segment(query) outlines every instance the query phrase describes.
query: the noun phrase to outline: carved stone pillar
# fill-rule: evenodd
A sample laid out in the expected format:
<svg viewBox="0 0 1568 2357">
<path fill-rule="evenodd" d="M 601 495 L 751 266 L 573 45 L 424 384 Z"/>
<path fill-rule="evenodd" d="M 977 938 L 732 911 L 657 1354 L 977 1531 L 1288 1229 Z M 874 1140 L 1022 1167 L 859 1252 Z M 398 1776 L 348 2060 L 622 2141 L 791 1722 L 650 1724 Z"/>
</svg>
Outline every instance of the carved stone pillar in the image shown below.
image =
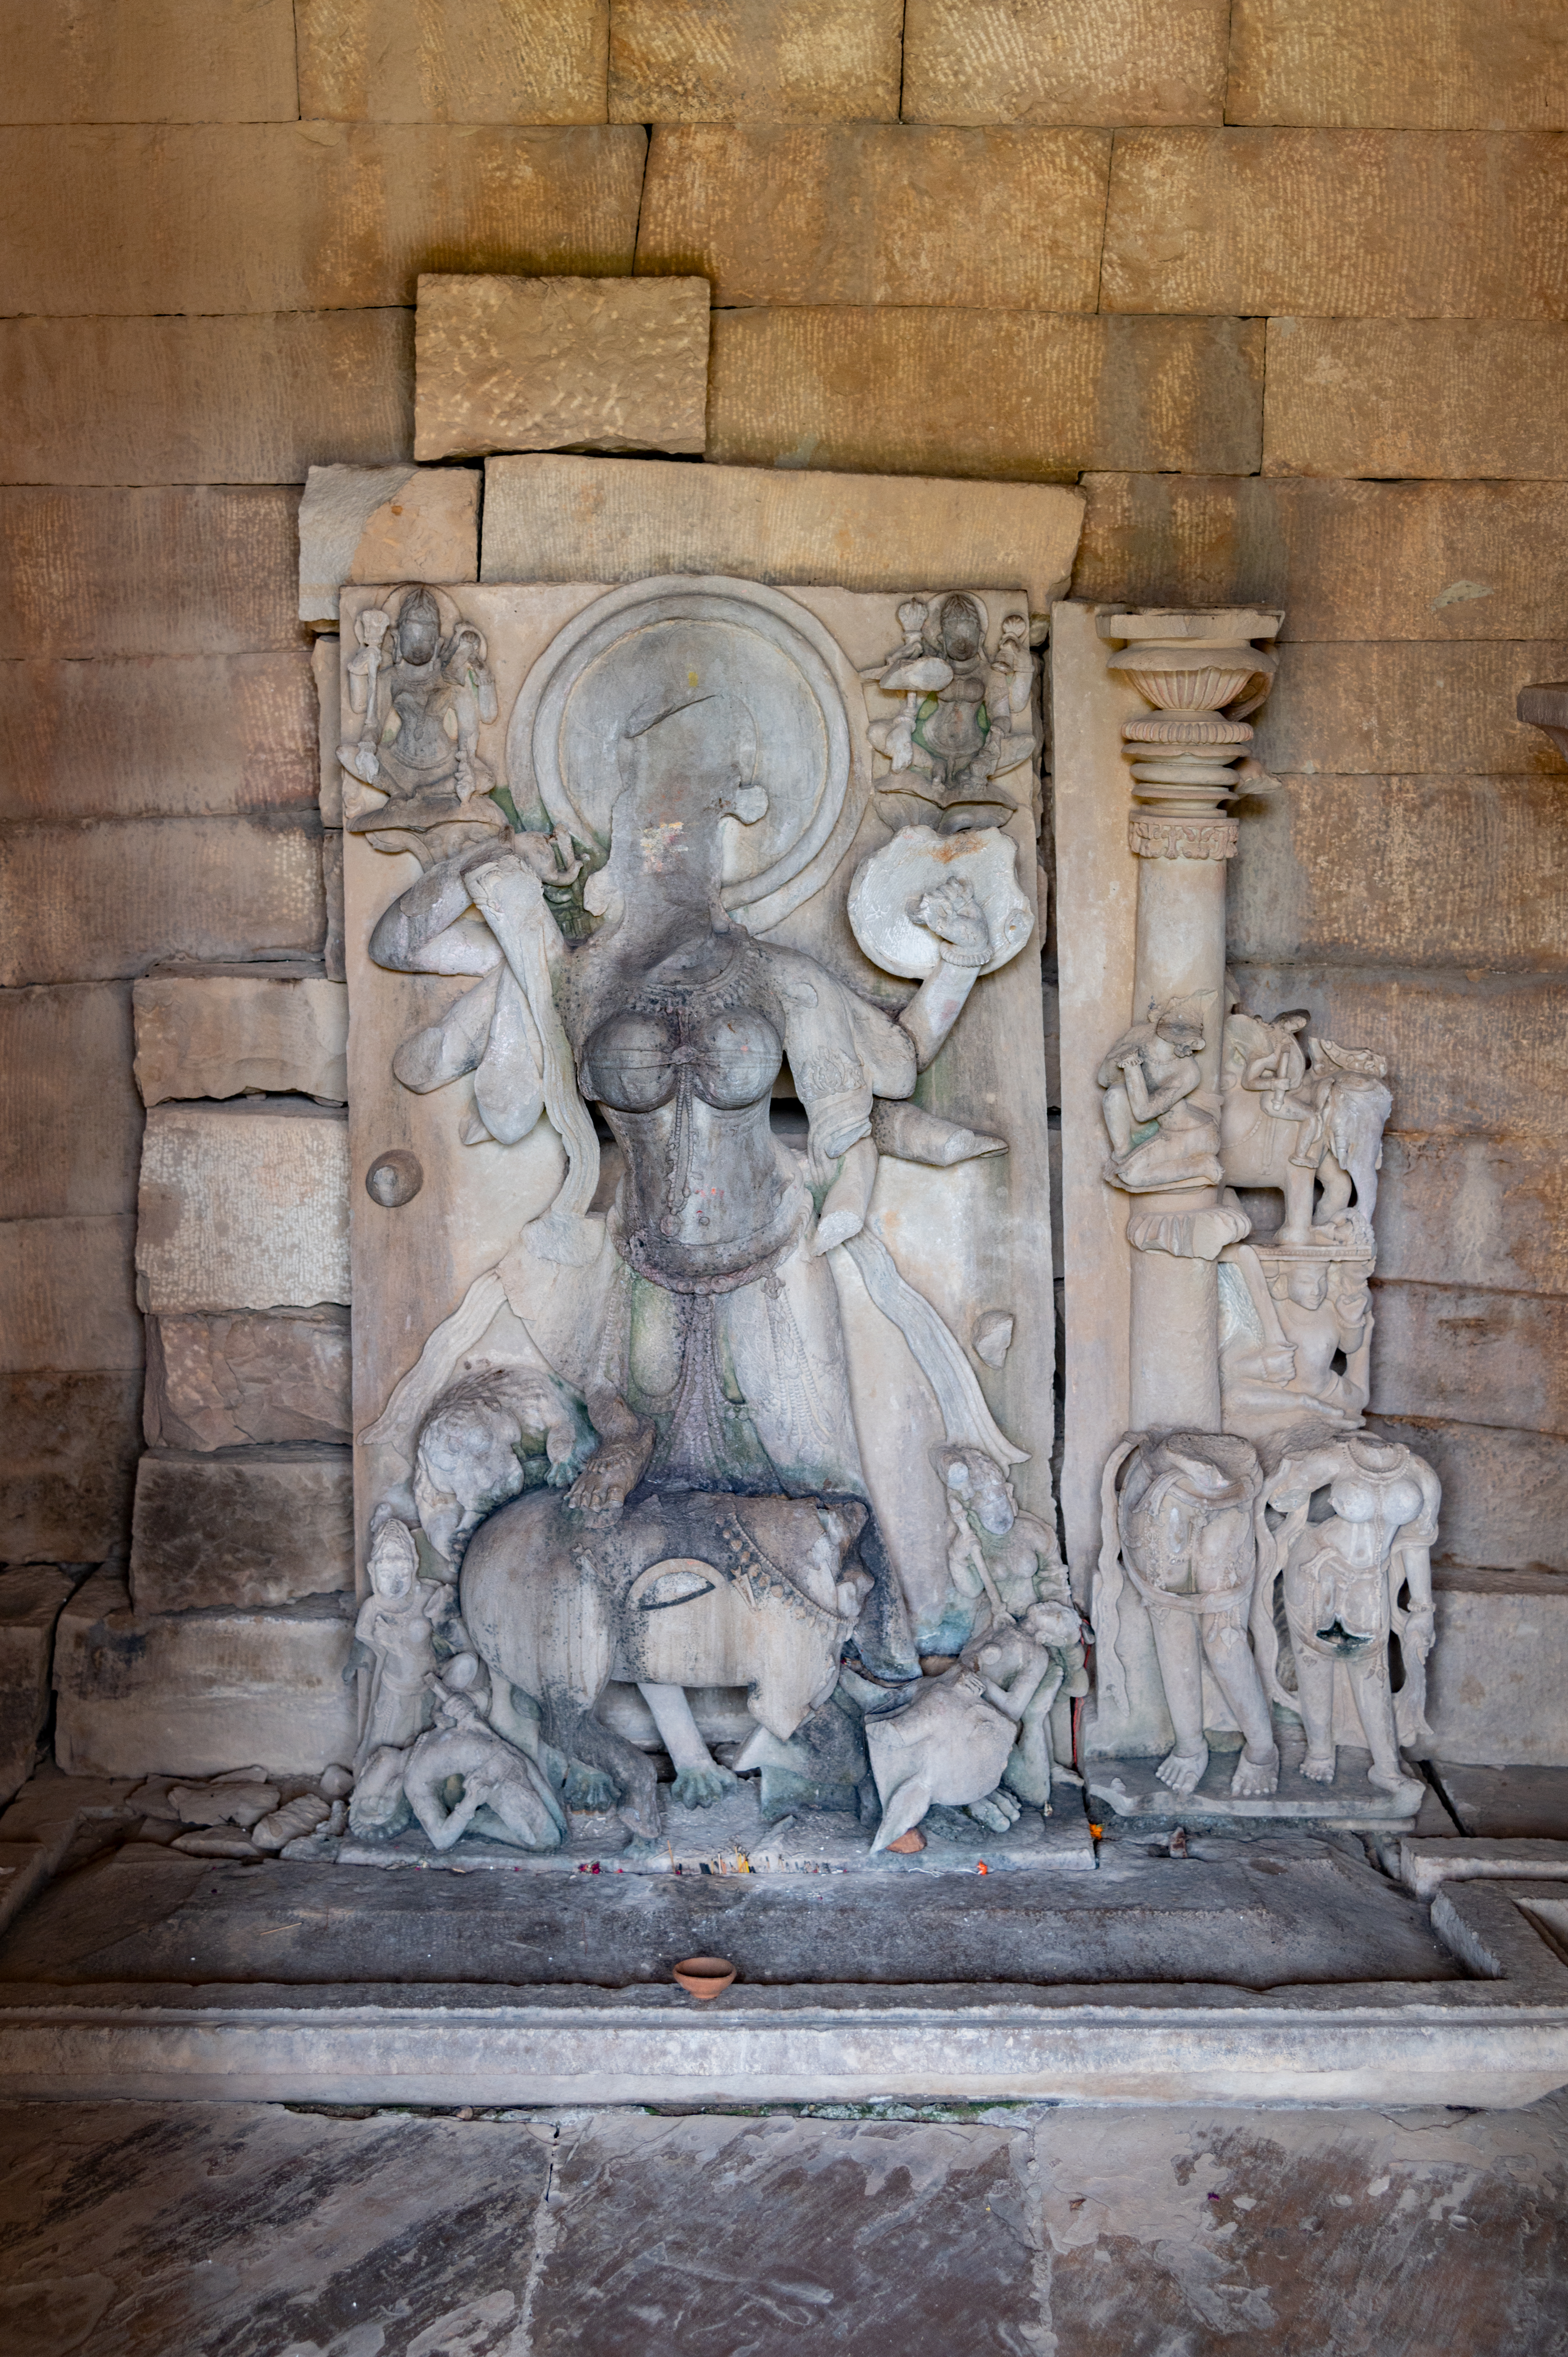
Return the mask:
<svg viewBox="0 0 1568 2357">
<path fill-rule="evenodd" d="M 1133 1023 L 1160 1024 L 1196 1061 L 1201 1080 L 1173 1115 L 1188 1145 L 1184 1155 L 1170 1137 L 1152 1155 L 1134 1128 L 1133 1149 L 1117 1157 L 1132 1201 L 1126 1237 L 1133 1247 L 1130 1424 L 1218 1432 L 1221 1420 L 1218 1340 L 1218 1255 L 1249 1232 L 1246 1216 L 1224 1206 L 1218 1158 L 1219 1079 L 1224 1006 L 1226 865 L 1237 849 L 1238 823 L 1226 806 L 1262 775 L 1246 753 L 1254 734 L 1245 717 L 1266 695 L 1277 659 L 1253 641 L 1276 634 L 1281 614 L 1234 610 L 1103 614 L 1097 627 L 1112 647 L 1106 668 L 1133 685 L 1152 709 L 1122 725 L 1133 794 L 1128 841 L 1139 862 Z"/>
</svg>

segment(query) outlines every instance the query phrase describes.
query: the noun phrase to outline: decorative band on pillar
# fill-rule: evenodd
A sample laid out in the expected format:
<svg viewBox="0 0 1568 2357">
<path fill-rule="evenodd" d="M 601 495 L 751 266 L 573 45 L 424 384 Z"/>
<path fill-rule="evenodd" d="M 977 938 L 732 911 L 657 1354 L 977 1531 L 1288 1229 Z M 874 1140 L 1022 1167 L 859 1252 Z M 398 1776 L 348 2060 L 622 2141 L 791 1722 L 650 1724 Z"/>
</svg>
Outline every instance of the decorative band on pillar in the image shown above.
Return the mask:
<svg viewBox="0 0 1568 2357">
<path fill-rule="evenodd" d="M 1129 817 L 1129 846 L 1135 856 L 1144 858 L 1227 860 L 1236 856 L 1239 840 L 1239 823 L 1234 817 L 1219 816 L 1199 820 L 1156 816 L 1134 812 Z"/>
</svg>

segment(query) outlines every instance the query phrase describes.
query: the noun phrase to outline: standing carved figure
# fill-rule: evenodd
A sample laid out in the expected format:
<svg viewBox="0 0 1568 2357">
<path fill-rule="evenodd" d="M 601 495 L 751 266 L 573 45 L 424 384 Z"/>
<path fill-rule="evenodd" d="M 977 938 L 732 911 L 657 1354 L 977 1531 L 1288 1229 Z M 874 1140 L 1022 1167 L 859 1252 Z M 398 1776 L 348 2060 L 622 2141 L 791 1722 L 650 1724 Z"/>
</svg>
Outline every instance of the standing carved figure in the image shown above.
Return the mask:
<svg viewBox="0 0 1568 2357">
<path fill-rule="evenodd" d="M 495 780 L 476 751 L 479 724 L 495 719 L 499 706 L 481 631 L 459 619 L 444 639 L 438 593 L 422 585 L 403 589 L 395 606 L 362 611 L 355 624 L 358 650 L 347 664 L 350 707 L 363 717 L 359 738 L 342 744 L 338 759 L 349 774 L 388 799 L 347 814 L 349 830 L 366 834 L 403 825 L 427 826 L 456 816 L 503 833 L 505 818 L 494 803 L 484 800 Z"/>
<path fill-rule="evenodd" d="M 1244 1243 L 1229 1248 L 1219 1265 L 1221 1388 L 1226 1428 L 1257 1441 L 1315 1420 L 1325 1432 L 1358 1428 L 1369 1401 L 1372 1316 L 1368 1285 L 1371 1254 L 1330 1257 L 1321 1250 L 1291 1251 Z"/>
<path fill-rule="evenodd" d="M 1424 1719 L 1425 1666 L 1435 1636 L 1429 1553 L 1436 1535 L 1441 1488 L 1432 1468 L 1405 1447 L 1356 1437 L 1285 1458 L 1263 1488 L 1263 1504 L 1280 1523 L 1267 1534 L 1253 1616 L 1254 1635 L 1268 1689 L 1281 1706 L 1300 1713 L 1308 1736 L 1304 1776 L 1328 1784 L 1336 1776 L 1335 1686 L 1342 1673 L 1372 1758 L 1368 1779 L 1377 1789 L 1415 1803 L 1423 1787 L 1401 1767 L 1401 1747 L 1425 1752 L 1433 1739 Z M 1273 1598 L 1281 1574 L 1296 1684 L 1292 1695 L 1278 1679 Z M 1391 1691 L 1390 1640 L 1398 1635 L 1405 1681 L 1397 1697 Z M 1314 1498 L 1326 1490 L 1327 1518 L 1309 1520 Z"/>
<path fill-rule="evenodd" d="M 1203 1667 L 1208 1664 L 1243 1734 L 1243 1749 L 1230 1782 L 1233 1795 L 1263 1796 L 1277 1789 L 1279 1762 L 1269 1704 L 1247 1636 L 1256 1574 L 1254 1511 L 1264 1480 L 1256 1453 L 1245 1440 L 1209 1434 L 1130 1435 L 1110 1458 L 1103 1479 L 1103 1536 L 1093 1612 L 1103 1676 L 1119 1632 L 1123 1575 L 1146 1607 L 1176 1742 L 1156 1774 L 1177 1793 L 1195 1791 L 1209 1765 L 1203 1715 Z"/>
</svg>

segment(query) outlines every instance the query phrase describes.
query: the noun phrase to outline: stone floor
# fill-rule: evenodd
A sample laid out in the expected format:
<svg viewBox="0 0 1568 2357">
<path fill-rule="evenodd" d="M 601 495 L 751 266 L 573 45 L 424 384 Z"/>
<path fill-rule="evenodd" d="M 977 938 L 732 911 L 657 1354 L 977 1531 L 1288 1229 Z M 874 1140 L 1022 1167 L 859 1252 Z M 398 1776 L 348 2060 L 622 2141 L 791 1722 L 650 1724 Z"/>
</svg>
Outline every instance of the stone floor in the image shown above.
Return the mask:
<svg viewBox="0 0 1568 2357">
<path fill-rule="evenodd" d="M 18 2357 L 798 2357 L 802 2348 L 889 2357 L 1562 2357 L 1568 2349 L 1568 2096 L 1513 2113 L 1000 2108 L 977 2114 L 870 2106 L 853 2116 L 800 2114 L 348 2115 L 260 2105 L 22 2104 L 0 2110 L 0 2347 Z"/>
</svg>

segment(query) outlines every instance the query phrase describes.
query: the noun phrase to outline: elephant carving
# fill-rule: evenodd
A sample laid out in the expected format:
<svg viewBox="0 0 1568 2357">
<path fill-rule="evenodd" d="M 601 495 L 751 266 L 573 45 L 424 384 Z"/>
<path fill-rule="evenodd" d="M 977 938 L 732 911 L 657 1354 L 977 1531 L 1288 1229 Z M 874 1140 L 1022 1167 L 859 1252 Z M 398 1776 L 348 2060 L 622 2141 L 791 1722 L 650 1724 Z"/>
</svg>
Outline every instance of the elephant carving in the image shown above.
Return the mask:
<svg viewBox="0 0 1568 2357">
<path fill-rule="evenodd" d="M 488 1518 L 469 1543 L 462 1566 L 461 1596 L 465 1625 L 493 1676 L 539 1704 L 544 1738 L 569 1760 L 568 1798 L 583 1805 L 618 1805 L 634 1835 L 654 1839 L 660 1831 L 653 1765 L 596 1716 L 596 1707 L 611 1680 L 639 1685 L 676 1767 L 675 1797 L 690 1806 L 711 1803 L 734 1780 L 712 1760 L 692 1714 L 686 1686 L 745 1686 L 752 1717 L 782 1741 L 835 1689 L 843 1649 L 860 1623 L 863 1649 L 877 1658 L 908 1652 L 886 1614 L 867 1607 L 886 1587 L 855 1558 L 868 1514 L 863 1502 L 682 1492 L 654 1495 L 615 1513 L 588 1513 L 547 1489 L 520 1497 Z"/>
<path fill-rule="evenodd" d="M 1284 1197 L 1284 1214 L 1275 1242 L 1291 1245 L 1330 1241 L 1369 1245 L 1381 1159 L 1381 1137 L 1392 1103 L 1383 1059 L 1369 1051 L 1343 1049 L 1326 1039 L 1308 1038 L 1309 1063 L 1296 1038 L 1309 1017 L 1294 1010 L 1270 1023 L 1240 1011 L 1226 1018 L 1221 1080 L 1220 1159 L 1226 1182 L 1234 1188 L 1278 1189 Z"/>
</svg>

